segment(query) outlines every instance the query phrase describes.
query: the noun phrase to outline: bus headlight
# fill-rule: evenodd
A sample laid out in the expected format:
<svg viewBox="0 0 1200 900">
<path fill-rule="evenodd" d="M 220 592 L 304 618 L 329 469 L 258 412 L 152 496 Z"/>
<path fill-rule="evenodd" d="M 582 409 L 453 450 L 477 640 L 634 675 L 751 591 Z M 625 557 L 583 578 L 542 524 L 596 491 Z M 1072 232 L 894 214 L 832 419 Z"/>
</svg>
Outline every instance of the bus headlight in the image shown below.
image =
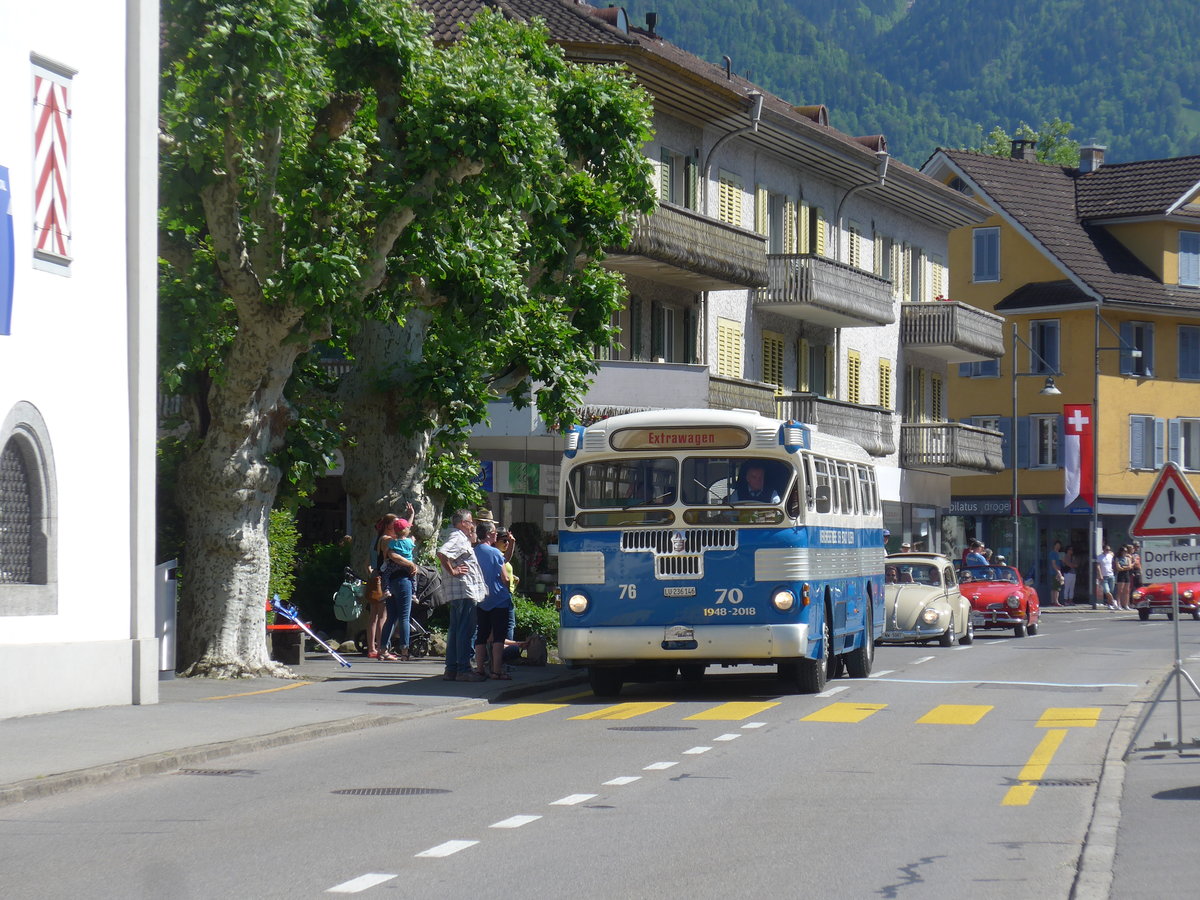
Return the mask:
<svg viewBox="0 0 1200 900">
<path fill-rule="evenodd" d="M 924 624 L 933 625 L 937 623 L 941 616 L 940 612 L 936 609 L 932 608 L 927 608 L 921 612 L 921 619 Z"/>
<path fill-rule="evenodd" d="M 1011 595 L 1006 598 L 1006 604 L 1009 609 L 1015 610 L 1020 607 L 1020 599 L 1018 595 Z"/>
<path fill-rule="evenodd" d="M 570 611 L 576 614 L 583 614 L 588 609 L 589 603 L 588 598 L 582 594 L 577 593 L 571 595 L 568 601 L 568 607 Z"/>
<path fill-rule="evenodd" d="M 771 601 L 777 610 L 782 611 L 788 611 L 794 606 L 796 598 L 792 591 L 785 589 L 781 589 L 774 592 L 771 597 Z"/>
</svg>

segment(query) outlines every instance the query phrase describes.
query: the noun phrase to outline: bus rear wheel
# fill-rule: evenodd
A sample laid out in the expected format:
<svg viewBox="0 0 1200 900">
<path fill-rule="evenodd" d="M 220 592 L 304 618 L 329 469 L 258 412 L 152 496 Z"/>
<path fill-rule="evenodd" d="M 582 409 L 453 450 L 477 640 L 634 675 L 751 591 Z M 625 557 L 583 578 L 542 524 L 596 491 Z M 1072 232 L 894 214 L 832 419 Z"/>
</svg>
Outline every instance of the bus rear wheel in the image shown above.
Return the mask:
<svg viewBox="0 0 1200 900">
<path fill-rule="evenodd" d="M 589 684 L 593 693 L 598 697 L 617 697 L 622 690 L 624 682 L 621 670 L 613 667 L 597 667 L 593 666 L 588 668 Z"/>
<path fill-rule="evenodd" d="M 867 678 L 870 674 L 873 662 L 874 652 L 874 645 L 873 626 L 871 610 L 868 605 L 864 619 L 864 632 L 861 646 L 844 655 L 845 664 L 848 675 L 852 678 Z"/>
</svg>

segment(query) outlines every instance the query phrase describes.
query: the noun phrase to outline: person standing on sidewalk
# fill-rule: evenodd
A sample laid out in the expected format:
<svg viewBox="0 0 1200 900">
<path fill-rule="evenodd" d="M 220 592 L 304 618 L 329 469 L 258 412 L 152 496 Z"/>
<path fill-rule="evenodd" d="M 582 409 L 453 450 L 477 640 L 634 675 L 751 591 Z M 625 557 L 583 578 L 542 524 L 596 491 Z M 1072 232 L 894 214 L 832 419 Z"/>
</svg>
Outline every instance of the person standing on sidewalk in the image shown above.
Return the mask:
<svg viewBox="0 0 1200 900">
<path fill-rule="evenodd" d="M 1064 605 L 1073 605 L 1078 565 L 1073 546 L 1068 544 L 1062 564 L 1064 581 L 1061 597 Z"/>
<path fill-rule="evenodd" d="M 1060 599 L 1060 594 L 1065 581 L 1065 576 L 1061 553 L 1062 549 L 1062 542 L 1056 539 L 1048 556 L 1051 588 L 1051 606 L 1062 606 Z"/>
<path fill-rule="evenodd" d="M 1099 597 L 1103 594 L 1105 605 L 1112 610 L 1117 608 L 1113 593 L 1115 586 L 1114 557 L 1111 547 L 1108 543 L 1104 543 L 1101 551 L 1095 559 L 1096 591 L 1093 595 L 1092 609 L 1097 609 Z"/>
<path fill-rule="evenodd" d="M 471 671 L 476 619 L 475 606 L 486 597 L 486 587 L 473 548 L 475 529 L 472 513 L 464 509 L 452 514 L 451 521 L 453 531 L 447 541 L 438 548 L 437 555 L 445 571 L 450 575 L 449 592 L 451 600 L 450 621 L 447 639 L 444 681 L 474 682 L 486 680 L 484 675 Z"/>
<path fill-rule="evenodd" d="M 476 606 L 477 618 L 477 633 L 475 641 L 475 665 L 477 671 L 484 672 L 489 646 L 491 650 L 490 670 L 492 679 L 510 680 L 510 676 L 504 672 L 503 654 L 512 599 L 503 553 L 496 547 L 497 533 L 494 523 L 482 521 L 477 528 L 478 541 L 475 551 L 487 590 L 487 597 Z"/>
</svg>

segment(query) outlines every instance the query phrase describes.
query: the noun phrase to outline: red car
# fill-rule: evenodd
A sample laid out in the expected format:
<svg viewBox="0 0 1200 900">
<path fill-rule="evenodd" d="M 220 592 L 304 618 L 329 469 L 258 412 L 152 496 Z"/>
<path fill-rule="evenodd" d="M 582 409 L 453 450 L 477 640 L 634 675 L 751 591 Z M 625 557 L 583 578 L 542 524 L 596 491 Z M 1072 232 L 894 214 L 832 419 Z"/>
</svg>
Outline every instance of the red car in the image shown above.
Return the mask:
<svg viewBox="0 0 1200 900">
<path fill-rule="evenodd" d="M 1040 604 L 1036 590 L 1025 583 L 1019 572 L 1010 566 L 963 566 L 958 573 L 960 593 L 971 603 L 974 629 L 1012 628 L 1016 637 L 1037 634 L 1040 617 Z"/>
<path fill-rule="evenodd" d="M 1143 586 L 1134 590 L 1131 595 L 1131 603 L 1138 611 L 1139 619 L 1146 622 L 1152 612 L 1164 613 L 1169 620 L 1173 618 L 1172 605 L 1172 583 L 1158 583 Z M 1194 619 L 1200 620 L 1200 582 L 1182 582 L 1178 584 L 1179 613 L 1190 613 Z"/>
</svg>

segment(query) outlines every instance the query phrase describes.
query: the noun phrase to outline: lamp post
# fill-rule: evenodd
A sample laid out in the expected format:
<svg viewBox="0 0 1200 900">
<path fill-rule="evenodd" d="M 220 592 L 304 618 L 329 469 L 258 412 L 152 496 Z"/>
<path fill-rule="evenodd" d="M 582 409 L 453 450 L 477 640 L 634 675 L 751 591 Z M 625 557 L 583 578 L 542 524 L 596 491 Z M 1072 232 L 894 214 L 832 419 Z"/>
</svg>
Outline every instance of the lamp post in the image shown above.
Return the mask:
<svg viewBox="0 0 1200 900">
<path fill-rule="evenodd" d="M 1012 328 L 1012 427 L 1010 441 L 1010 461 L 1012 472 L 1013 557 L 1013 565 L 1020 573 L 1020 522 L 1018 476 L 1018 463 L 1015 442 L 1018 430 L 1017 421 L 1018 408 L 1017 399 L 1017 386 L 1019 377 L 1046 377 L 1044 386 L 1040 391 L 1040 395 L 1055 396 L 1061 394 L 1054 381 L 1053 375 L 1045 372 L 1018 372 L 1017 355 L 1017 344 L 1025 346 L 1033 357 L 1037 359 L 1048 373 L 1055 369 L 1027 342 L 1018 335 L 1018 324 L 1014 322 Z"/>
</svg>

